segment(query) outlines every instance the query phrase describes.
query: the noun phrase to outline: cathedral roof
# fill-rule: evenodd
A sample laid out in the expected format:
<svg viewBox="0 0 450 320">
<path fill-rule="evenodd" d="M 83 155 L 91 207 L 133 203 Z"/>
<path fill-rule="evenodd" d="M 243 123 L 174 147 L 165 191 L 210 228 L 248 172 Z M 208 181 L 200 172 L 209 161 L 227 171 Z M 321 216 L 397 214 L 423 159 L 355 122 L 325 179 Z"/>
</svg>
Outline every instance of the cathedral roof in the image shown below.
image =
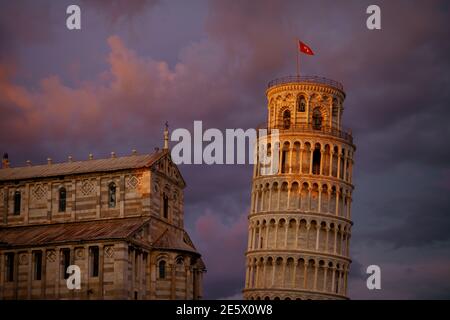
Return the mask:
<svg viewBox="0 0 450 320">
<path fill-rule="evenodd" d="M 182 238 L 180 237 L 168 228 L 167 227 L 155 241 L 152 246 L 157 249 L 170 250 L 180 250 L 193 252 L 197 252 L 196 248 L 185 230 Z"/>
<path fill-rule="evenodd" d="M 115 240 L 128 239 L 145 224 L 149 221 L 149 218 L 135 217 L 137 218 L 123 218 L 103 220 L 88 221 L 70 222 L 42 225 L 34 225 L 11 227 L 0 228 L 0 246 L 34 246 L 56 244 L 74 242 L 104 240 Z"/>
<path fill-rule="evenodd" d="M 143 240 L 140 232 L 145 225 L 150 222 L 151 217 L 132 217 L 128 218 L 120 218 L 100 220 L 69 222 L 39 225 L 30 225 L 10 227 L 0 227 L 0 247 L 31 247 L 35 246 L 60 245 L 65 243 L 98 241 L 103 240 L 115 240 L 130 241 L 140 244 L 146 244 Z M 147 245 L 160 250 L 166 250 L 185 251 L 199 254 L 188 235 L 185 231 L 181 234 L 172 228 L 166 228 L 161 234 L 157 235 L 154 242 Z"/>
<path fill-rule="evenodd" d="M 81 161 L 76 161 L 59 163 L 8 168 L 4 168 L 0 169 L 0 181 L 17 180 L 49 177 L 87 173 L 112 171 L 141 168 L 150 166 L 165 154 L 165 151 L 157 151 L 151 154 L 135 155 L 119 157 L 114 157 L 102 159 L 93 159 Z"/>
</svg>

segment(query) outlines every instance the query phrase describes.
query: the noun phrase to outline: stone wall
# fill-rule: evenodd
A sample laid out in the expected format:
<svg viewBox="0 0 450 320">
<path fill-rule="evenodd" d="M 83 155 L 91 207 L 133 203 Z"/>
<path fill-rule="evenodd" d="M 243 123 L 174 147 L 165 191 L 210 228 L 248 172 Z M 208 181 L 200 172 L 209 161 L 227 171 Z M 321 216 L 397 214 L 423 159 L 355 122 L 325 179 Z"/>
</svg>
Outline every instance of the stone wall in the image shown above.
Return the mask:
<svg viewBox="0 0 450 320">
<path fill-rule="evenodd" d="M 53 246 L 0 251 L 0 299 L 146 299 L 200 299 L 201 293 L 193 287 L 201 287 L 201 276 L 194 279 L 193 275 L 202 273 L 192 265 L 191 255 L 181 253 L 150 250 L 123 242 L 99 242 L 80 245 Z M 63 250 L 70 250 L 70 263 L 79 266 L 81 270 L 81 289 L 69 290 L 64 274 Z M 14 254 L 14 280 L 8 282 L 6 268 L 6 254 Z M 92 248 L 98 248 L 99 256 L 98 274 L 93 275 Z M 36 275 L 36 252 L 42 252 L 42 265 L 40 281 Z M 162 260 L 166 261 L 166 277 L 162 280 L 158 275 L 158 263 Z"/>
</svg>

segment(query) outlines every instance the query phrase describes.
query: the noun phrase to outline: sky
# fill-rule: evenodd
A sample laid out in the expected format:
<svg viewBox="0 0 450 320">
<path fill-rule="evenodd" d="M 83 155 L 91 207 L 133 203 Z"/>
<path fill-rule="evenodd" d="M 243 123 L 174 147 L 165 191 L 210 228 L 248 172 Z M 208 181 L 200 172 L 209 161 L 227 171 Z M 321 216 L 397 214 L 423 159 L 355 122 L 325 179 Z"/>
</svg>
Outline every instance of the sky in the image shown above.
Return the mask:
<svg viewBox="0 0 450 320">
<path fill-rule="evenodd" d="M 450 78 L 450 17 L 448 1 L 267 1 L 138 0 L 130 1 L 73 0 L 50 1 L 0 0 L 0 153 L 8 152 L 12 166 L 23 166 L 26 160 L 43 164 L 49 156 L 56 162 L 65 161 L 70 154 L 76 159 L 87 159 L 90 152 L 97 158 L 108 157 L 111 151 L 127 156 L 134 149 L 149 154 L 162 145 L 162 131 L 166 119 L 171 127 L 193 129 L 193 120 L 203 120 L 203 128 L 253 128 L 266 120 L 266 85 L 274 78 L 295 73 L 296 37 L 313 48 L 314 56 L 301 56 L 301 73 L 327 77 L 343 83 L 346 92 L 344 126 L 352 129 L 356 146 L 352 214 L 354 223 L 350 247 L 352 263 L 349 281 L 350 299 L 450 299 L 450 293 Z M 204 284 L 205 299 L 241 298 L 245 275 L 244 255 L 247 243 L 247 216 L 250 204 L 252 167 L 248 165 L 179 165 L 187 184 L 185 195 L 185 225 L 208 268 Z M 67 30 L 66 9 L 72 3 L 81 7 L 81 30 Z M 381 7 L 381 30 L 368 30 L 366 7 L 375 3 Z M 368 290 L 366 268 L 374 264 L 381 267 L 381 290 Z"/>
</svg>

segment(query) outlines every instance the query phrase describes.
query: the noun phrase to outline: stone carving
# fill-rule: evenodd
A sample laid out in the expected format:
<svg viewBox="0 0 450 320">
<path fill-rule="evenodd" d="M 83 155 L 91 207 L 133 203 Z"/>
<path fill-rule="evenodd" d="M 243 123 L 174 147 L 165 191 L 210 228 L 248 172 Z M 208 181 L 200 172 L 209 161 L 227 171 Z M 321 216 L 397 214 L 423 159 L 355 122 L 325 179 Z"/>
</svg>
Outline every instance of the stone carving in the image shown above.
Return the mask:
<svg viewBox="0 0 450 320">
<path fill-rule="evenodd" d="M 81 190 L 82 194 L 86 196 L 89 195 L 91 195 L 94 190 L 94 185 L 91 181 L 87 180 L 86 180 L 82 183 Z"/>
<path fill-rule="evenodd" d="M 56 255 L 55 250 L 48 250 L 46 254 L 47 260 L 47 261 L 52 262 L 54 262 L 56 258 Z"/>
<path fill-rule="evenodd" d="M 137 177 L 133 175 L 134 176 L 130 176 L 127 180 L 127 188 L 132 189 L 136 189 L 140 184 L 140 179 Z"/>
<path fill-rule="evenodd" d="M 39 185 L 34 186 L 32 193 L 33 196 L 35 200 L 40 200 L 46 195 L 46 191 L 42 185 L 41 184 L 37 184 Z"/>
<path fill-rule="evenodd" d="M 26 253 L 22 253 L 21 255 L 20 253 L 19 260 L 19 264 L 22 265 L 27 265 L 28 263 L 28 254 Z"/>
<path fill-rule="evenodd" d="M 84 259 L 84 248 L 77 248 L 75 252 L 77 260 L 78 259 Z"/>
<path fill-rule="evenodd" d="M 114 255 L 114 250 L 113 246 L 105 246 L 104 250 L 105 254 L 106 257 L 108 258 L 112 258 Z"/>
</svg>

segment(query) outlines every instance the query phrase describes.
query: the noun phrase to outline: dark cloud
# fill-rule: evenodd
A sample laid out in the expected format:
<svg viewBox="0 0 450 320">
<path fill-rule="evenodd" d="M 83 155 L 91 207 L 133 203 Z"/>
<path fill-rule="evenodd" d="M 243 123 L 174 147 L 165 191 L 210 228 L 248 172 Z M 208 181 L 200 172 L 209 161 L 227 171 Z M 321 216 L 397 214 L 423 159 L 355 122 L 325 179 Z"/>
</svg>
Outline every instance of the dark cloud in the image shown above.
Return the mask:
<svg viewBox="0 0 450 320">
<path fill-rule="evenodd" d="M 350 282 L 352 280 L 361 281 L 365 281 L 366 277 L 365 269 L 363 265 L 357 260 L 356 259 L 352 259 L 351 267 L 351 271 L 349 275 Z"/>
<path fill-rule="evenodd" d="M 54 20 L 51 14 L 50 7 L 50 3 L 40 3 L 36 6 L 36 1 L 28 0 L 22 0 L 20 1 L 1 1 L 0 20 L 0 62 L 3 60 L 10 63 L 16 60 L 19 46 L 25 43 L 29 44 L 42 43 L 46 43 L 50 41 L 55 33 L 51 26 Z"/>
<path fill-rule="evenodd" d="M 192 234 L 198 249 L 203 253 L 205 262 L 207 266 L 208 271 L 205 277 L 205 292 L 206 296 L 213 299 L 224 298 L 238 294 L 242 290 L 245 279 L 245 265 L 237 261 L 243 261 L 245 252 L 248 226 L 245 212 L 236 220 L 231 223 L 223 222 L 224 218 L 223 215 L 209 210 L 207 210 L 195 221 L 195 228 Z"/>
<path fill-rule="evenodd" d="M 396 247 L 422 247 L 440 243 L 445 244 L 446 241 L 450 240 L 450 220 L 448 216 L 450 209 L 450 198 L 443 196 L 447 191 L 436 188 L 432 194 L 428 194 L 424 192 L 414 194 L 409 197 L 400 197 L 385 204 L 384 208 L 375 211 L 382 216 L 385 221 L 394 216 L 400 217 L 401 222 L 394 222 L 393 225 L 384 226 L 382 230 L 375 231 L 367 235 L 368 239 L 388 242 Z"/>
<path fill-rule="evenodd" d="M 135 0 L 131 1 L 115 0 L 106 1 L 98 0 L 82 0 L 82 4 L 95 9 L 99 14 L 104 16 L 112 23 L 116 23 L 123 19 L 128 21 L 130 20 L 156 5 L 161 1 L 157 0 Z"/>
</svg>

